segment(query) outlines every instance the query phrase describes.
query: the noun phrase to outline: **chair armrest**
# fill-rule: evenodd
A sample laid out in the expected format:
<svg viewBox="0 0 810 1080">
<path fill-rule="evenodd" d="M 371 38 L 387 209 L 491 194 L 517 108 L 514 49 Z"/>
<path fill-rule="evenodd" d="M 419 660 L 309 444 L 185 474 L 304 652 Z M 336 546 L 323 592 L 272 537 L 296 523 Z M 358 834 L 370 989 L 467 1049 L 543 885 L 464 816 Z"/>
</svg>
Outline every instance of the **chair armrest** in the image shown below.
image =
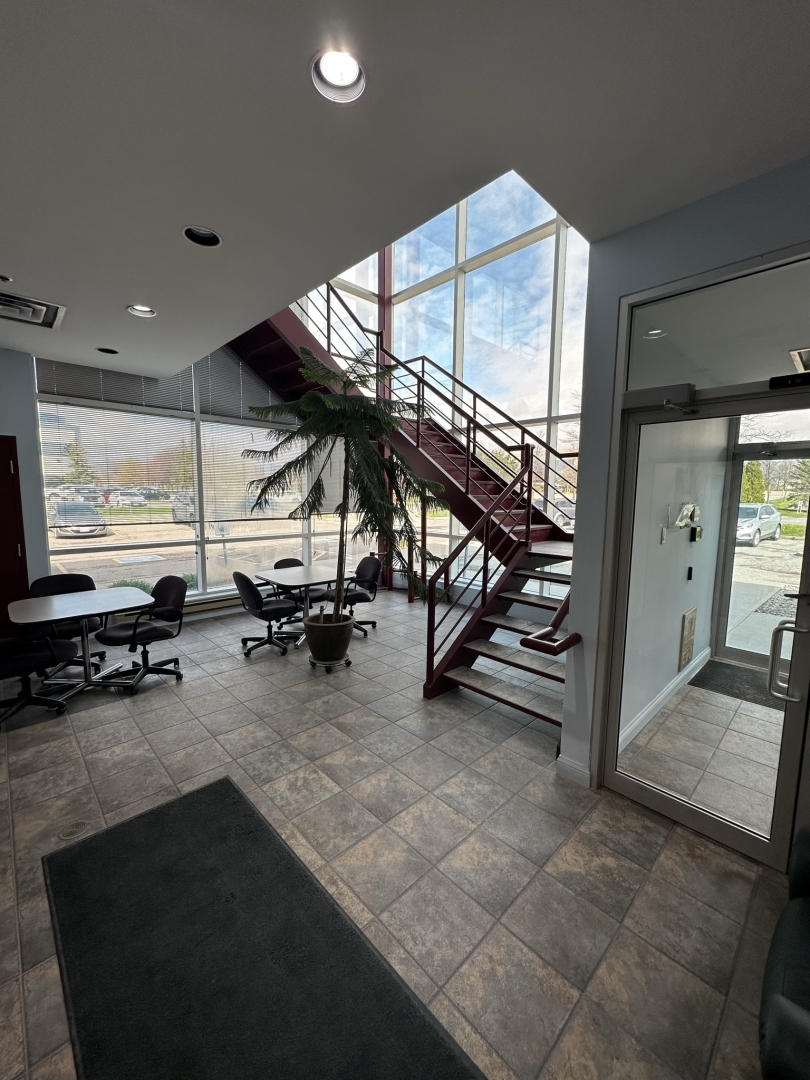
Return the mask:
<svg viewBox="0 0 810 1080">
<path fill-rule="evenodd" d="M 789 896 L 791 900 L 810 895 L 810 828 L 804 827 L 795 835 L 791 850 L 788 873 L 789 877 Z"/>
<path fill-rule="evenodd" d="M 807 1065 L 810 1058 L 810 1012 L 781 995 L 776 994 L 764 1001 L 760 1019 L 760 1048 L 763 1080 L 805 1080 L 808 1074 Z"/>
</svg>

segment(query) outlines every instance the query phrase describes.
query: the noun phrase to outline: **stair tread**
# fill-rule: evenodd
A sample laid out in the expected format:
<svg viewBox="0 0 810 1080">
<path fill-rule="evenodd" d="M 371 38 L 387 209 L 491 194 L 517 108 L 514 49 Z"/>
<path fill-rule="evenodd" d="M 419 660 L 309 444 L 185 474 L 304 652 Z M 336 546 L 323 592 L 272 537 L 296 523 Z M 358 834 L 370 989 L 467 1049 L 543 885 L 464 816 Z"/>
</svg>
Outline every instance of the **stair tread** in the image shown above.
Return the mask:
<svg viewBox="0 0 810 1080">
<path fill-rule="evenodd" d="M 557 598 L 541 596 L 533 593 L 526 593 L 515 590 L 506 590 L 498 594 L 500 599 L 505 599 L 550 611 L 555 611 L 560 607 L 562 600 Z"/>
<path fill-rule="evenodd" d="M 446 679 L 475 692 L 502 702 L 538 718 L 549 719 L 559 724 L 559 720 L 543 712 L 535 702 L 542 700 L 549 706 L 553 701 L 547 697 L 543 699 L 536 691 L 472 669 L 467 667 L 457 667 L 446 672 Z M 561 703 L 554 702 L 555 710 L 561 714 Z"/>
<path fill-rule="evenodd" d="M 563 681 L 564 677 L 557 674 L 556 669 L 564 670 L 564 666 L 552 658 L 547 658 L 536 653 L 532 653 L 525 649 L 517 648 L 486 639 L 479 639 L 466 643 L 465 647 L 481 656 L 540 675 L 546 676 L 556 680 Z"/>
<path fill-rule="evenodd" d="M 543 570 L 536 570 L 528 568 L 524 568 L 514 571 L 514 576 L 528 579 L 560 584 L 566 585 L 570 585 L 571 581 L 571 575 L 551 572 Z"/>
<path fill-rule="evenodd" d="M 482 622 L 492 625 L 498 628 L 510 631 L 525 636 L 536 633 L 540 624 L 531 621 L 504 614 L 493 614 L 482 617 Z"/>
<path fill-rule="evenodd" d="M 573 557 L 573 540 L 541 540 L 532 542 L 530 550 L 531 555 L 540 555 L 547 556 L 557 561 L 570 561 Z"/>
</svg>

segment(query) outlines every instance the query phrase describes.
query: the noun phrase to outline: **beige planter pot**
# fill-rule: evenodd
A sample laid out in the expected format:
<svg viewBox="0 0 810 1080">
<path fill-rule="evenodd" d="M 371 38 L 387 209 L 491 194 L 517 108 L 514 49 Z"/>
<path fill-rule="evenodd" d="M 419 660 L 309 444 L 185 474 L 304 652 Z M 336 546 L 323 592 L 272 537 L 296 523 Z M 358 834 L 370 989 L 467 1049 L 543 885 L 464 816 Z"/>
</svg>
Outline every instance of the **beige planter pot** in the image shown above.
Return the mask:
<svg viewBox="0 0 810 1080">
<path fill-rule="evenodd" d="M 308 616 L 303 621 L 306 638 L 312 661 L 326 666 L 328 671 L 330 666 L 347 662 L 347 654 L 353 631 L 354 617 L 343 614 L 335 622 L 333 614 L 320 614 Z"/>
</svg>

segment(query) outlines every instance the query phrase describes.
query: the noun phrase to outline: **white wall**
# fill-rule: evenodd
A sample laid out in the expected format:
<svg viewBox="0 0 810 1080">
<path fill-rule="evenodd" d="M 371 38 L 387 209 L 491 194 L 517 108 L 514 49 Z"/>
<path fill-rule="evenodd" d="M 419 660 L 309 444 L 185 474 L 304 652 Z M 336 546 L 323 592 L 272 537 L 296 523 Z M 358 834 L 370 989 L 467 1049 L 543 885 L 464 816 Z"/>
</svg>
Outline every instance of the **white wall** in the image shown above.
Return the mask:
<svg viewBox="0 0 810 1080">
<path fill-rule="evenodd" d="M 590 750 L 595 709 L 602 714 L 605 685 L 601 661 L 607 647 L 608 612 L 604 601 L 607 514 L 614 501 L 608 485 L 617 455 L 618 411 L 614 406 L 617 365 L 617 331 L 621 296 L 754 257 L 810 240 L 810 156 L 593 244 L 590 253 L 576 534 L 569 627 L 582 635 L 583 643 L 568 654 L 564 721 L 558 771 L 586 783 L 596 777 L 597 755 Z"/>
<path fill-rule="evenodd" d="M 642 428 L 634 516 L 625 663 L 620 720 L 620 735 L 632 737 L 645 725 L 681 681 L 688 681 L 689 670 L 678 673 L 682 614 L 697 607 L 694 655 L 696 660 L 710 647 L 713 592 L 717 567 L 729 424 L 728 419 L 710 419 L 647 425 Z M 665 543 L 661 544 L 661 530 L 668 520 L 674 521 L 683 502 L 699 504 L 703 539 L 691 543 L 689 528 L 667 530 Z M 691 566 L 692 580 L 687 578 Z"/>
<path fill-rule="evenodd" d="M 31 580 L 49 573 L 47 530 L 44 509 L 33 358 L 28 354 L 0 348 L 0 434 L 16 436 L 19 467 L 28 574 Z"/>
</svg>

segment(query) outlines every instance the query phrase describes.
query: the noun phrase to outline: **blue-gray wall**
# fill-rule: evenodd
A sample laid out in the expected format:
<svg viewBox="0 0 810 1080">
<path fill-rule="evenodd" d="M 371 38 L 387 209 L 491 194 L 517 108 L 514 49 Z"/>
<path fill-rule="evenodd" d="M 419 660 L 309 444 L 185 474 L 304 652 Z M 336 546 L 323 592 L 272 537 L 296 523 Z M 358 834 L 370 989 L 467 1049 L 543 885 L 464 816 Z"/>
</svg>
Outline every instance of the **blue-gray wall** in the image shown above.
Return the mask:
<svg viewBox="0 0 810 1080">
<path fill-rule="evenodd" d="M 17 444 L 29 580 L 49 574 L 47 531 L 42 493 L 43 489 L 41 468 L 33 357 L 27 354 L 0 348 L 0 434 L 16 436 Z"/>
<path fill-rule="evenodd" d="M 585 359 L 574 566 L 569 626 L 583 636 L 583 645 L 568 654 L 564 721 L 559 771 L 582 782 L 595 775 L 597 762 L 591 759 L 591 737 L 595 702 L 600 707 L 602 687 L 596 685 L 598 638 L 605 553 L 605 529 L 611 471 L 616 466 L 619 413 L 613 406 L 617 363 L 617 340 L 620 300 L 624 296 L 723 266 L 810 241 L 810 156 L 598 242 L 591 246 L 585 341 Z"/>
</svg>

